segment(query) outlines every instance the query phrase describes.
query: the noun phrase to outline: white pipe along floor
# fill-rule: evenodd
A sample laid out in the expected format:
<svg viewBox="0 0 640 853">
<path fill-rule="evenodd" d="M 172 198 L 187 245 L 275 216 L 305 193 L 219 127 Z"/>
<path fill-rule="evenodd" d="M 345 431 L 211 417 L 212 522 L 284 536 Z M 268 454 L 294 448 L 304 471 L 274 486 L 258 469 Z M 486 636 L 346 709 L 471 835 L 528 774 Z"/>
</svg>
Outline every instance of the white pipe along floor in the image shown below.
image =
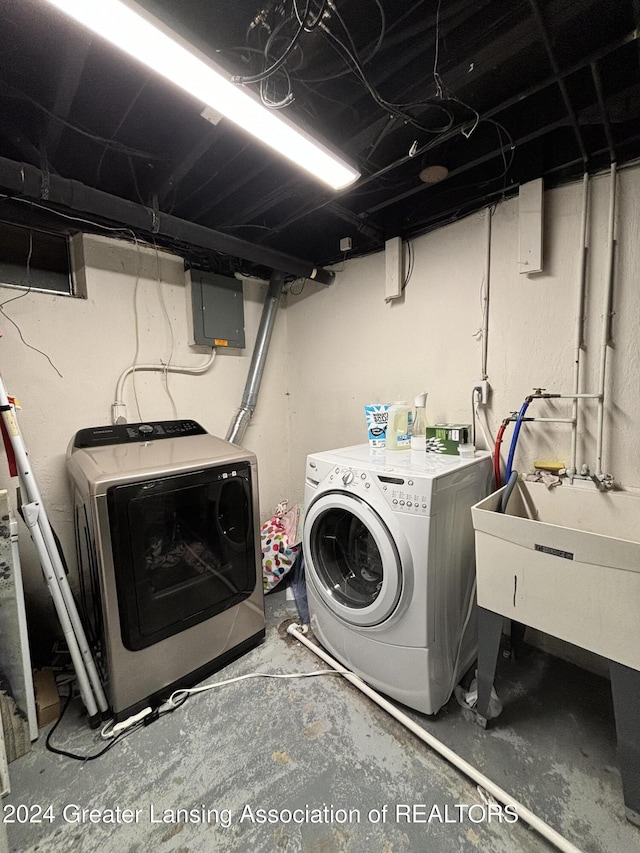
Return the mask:
<svg viewBox="0 0 640 853">
<path fill-rule="evenodd" d="M 80 762 L 46 751 L 44 729 L 30 753 L 9 765 L 12 791 L 3 801 L 9 843 L 13 853 L 65 853 L 72 848 L 83 853 L 207 853 L 211 851 L 302 851 L 306 853 L 395 853 L 399 851 L 523 853 L 561 849 L 505 806 L 488 798 L 478 785 L 339 674 L 288 680 L 254 678 L 191 696 L 180 708 L 128 736 L 96 761 Z M 453 699 L 433 718 L 399 707 L 429 739 L 437 740 L 542 821 L 571 847 L 589 853 L 640 852 L 640 831 L 625 820 L 609 684 L 605 679 L 532 649 L 518 662 L 500 659 L 496 686 L 505 710 L 485 731 L 471 721 Z M 268 631 L 265 642 L 209 679 L 209 683 L 256 672 L 285 674 L 326 669 L 326 665 L 286 630 L 299 619 L 294 603 L 280 590 L 267 596 Z M 105 744 L 79 717 L 79 706 L 72 703 L 53 737 L 54 745 L 77 753 L 95 752 Z"/>
</svg>

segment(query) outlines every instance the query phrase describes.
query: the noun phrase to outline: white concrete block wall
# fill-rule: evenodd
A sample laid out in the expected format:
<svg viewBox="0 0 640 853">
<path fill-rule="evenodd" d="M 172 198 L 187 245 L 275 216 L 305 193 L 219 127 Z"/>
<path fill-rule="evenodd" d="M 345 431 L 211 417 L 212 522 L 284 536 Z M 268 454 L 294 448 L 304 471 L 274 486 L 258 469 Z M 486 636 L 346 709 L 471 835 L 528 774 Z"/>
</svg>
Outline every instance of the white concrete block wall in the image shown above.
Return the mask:
<svg viewBox="0 0 640 853">
<path fill-rule="evenodd" d="M 470 422 L 471 382 L 481 376 L 482 342 L 477 333 L 482 325 L 481 293 L 485 253 L 485 216 L 482 212 L 414 240 L 415 266 L 403 298 L 390 304 L 384 302 L 384 254 L 346 261 L 333 286 L 307 284 L 300 295 L 288 297 L 287 320 L 290 374 L 292 495 L 302 497 L 305 455 L 311 451 L 366 441 L 363 405 L 411 398 L 425 389 L 428 393 L 427 418 L 430 423 L 441 421 Z M 518 198 L 497 205 L 492 221 L 488 372 L 492 393 L 486 412 L 492 436 L 508 412 L 517 409 L 536 385 L 549 391 L 572 393 L 579 254 L 581 182 L 545 192 L 545 252 L 544 273 L 520 276 L 518 265 Z M 640 167 L 619 172 L 616 278 L 614 293 L 614 346 L 609 349 L 603 470 L 612 473 L 618 485 L 640 489 L 640 459 L 637 430 L 640 423 L 640 385 L 637 377 L 640 354 L 640 291 L 638 287 L 640 204 Z M 583 392 L 597 391 L 606 263 L 609 176 L 591 179 Z M 514 466 L 523 472 L 538 458 L 570 461 L 570 426 L 541 424 L 522 427 Z M 581 403 L 581 430 L 577 460 L 595 467 L 596 403 Z M 571 417 L 571 402 L 533 402 L 530 413 L 545 417 Z M 513 428 L 508 428 L 502 448 L 505 461 Z"/>
<path fill-rule="evenodd" d="M 481 376 L 482 344 L 481 337 L 486 213 L 479 213 L 412 241 L 415 268 L 401 300 L 385 304 L 384 255 L 378 254 L 340 264 L 335 284 L 327 287 L 307 282 L 299 295 L 288 294 L 279 310 L 257 410 L 243 443 L 258 454 L 262 518 L 270 516 L 278 500 L 302 501 L 305 457 L 308 452 L 367 441 L 363 404 L 408 399 L 426 389 L 428 421 L 470 421 L 471 382 Z M 133 360 L 136 346 L 133 298 L 140 263 L 138 291 L 139 362 L 168 360 L 172 343 L 158 293 L 163 292 L 174 334 L 173 363 L 200 363 L 205 357 L 187 346 L 186 302 L 181 259 L 161 251 L 159 285 L 156 252 L 98 236 L 84 238 L 88 280 L 88 300 L 33 293 L 6 306 L 28 341 L 49 354 L 64 377 L 60 379 L 42 356 L 22 345 L 12 325 L 1 318 L 0 370 L 10 391 L 22 401 L 20 422 L 50 517 L 73 564 L 73 533 L 64 459 L 68 442 L 78 428 L 108 422 L 118 376 Z M 518 273 L 518 199 L 497 205 L 492 222 L 488 371 L 492 394 L 486 413 L 492 435 L 505 415 L 518 408 L 536 384 L 554 391 L 572 391 L 581 184 L 577 183 L 545 192 L 545 272 L 527 277 Z M 604 467 L 623 487 L 640 489 L 640 459 L 637 436 L 640 425 L 640 290 L 639 286 L 640 167 L 620 172 L 613 346 L 609 352 L 607 389 L 610 395 L 605 422 Z M 220 351 L 212 370 L 203 376 L 168 376 L 179 416 L 194 417 L 210 432 L 223 436 L 241 398 L 267 284 L 244 282 L 247 347 L 242 353 Z M 583 391 L 594 390 L 597 384 L 606 261 L 608 179 L 606 175 L 592 179 Z M 523 426 L 515 466 L 525 471 L 537 457 L 570 459 L 570 427 Z M 51 612 L 35 555 L 21 524 L 21 549 L 31 613 L 37 614 L 36 632 L 48 631 L 42 619 Z M 172 418 L 173 411 L 159 374 L 139 374 L 136 380 L 142 419 Z M 585 403 L 577 462 L 595 463 L 596 405 Z M 569 416 L 571 403 L 535 403 L 535 414 Z M 129 421 L 138 419 L 130 379 L 126 387 Z M 0 464 L 0 487 L 15 489 Z M 0 286 L 0 302 L 17 294 L 15 290 Z M 505 460 L 512 427 L 503 444 Z"/>
</svg>

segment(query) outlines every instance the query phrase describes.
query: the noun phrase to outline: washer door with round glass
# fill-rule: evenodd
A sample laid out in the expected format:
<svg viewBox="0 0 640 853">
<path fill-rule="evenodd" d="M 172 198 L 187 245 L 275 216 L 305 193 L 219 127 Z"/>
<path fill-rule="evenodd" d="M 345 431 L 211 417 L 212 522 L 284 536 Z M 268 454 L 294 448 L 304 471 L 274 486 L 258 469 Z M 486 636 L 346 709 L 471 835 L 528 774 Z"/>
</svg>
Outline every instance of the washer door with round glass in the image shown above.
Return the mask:
<svg viewBox="0 0 640 853">
<path fill-rule="evenodd" d="M 398 603 L 402 589 L 402 576 L 399 556 L 392 535 L 378 514 L 368 504 L 357 497 L 345 492 L 327 492 L 311 503 L 305 516 L 303 537 L 306 566 L 310 581 L 328 608 L 345 621 L 360 626 L 372 626 L 381 623 L 393 613 Z"/>
</svg>

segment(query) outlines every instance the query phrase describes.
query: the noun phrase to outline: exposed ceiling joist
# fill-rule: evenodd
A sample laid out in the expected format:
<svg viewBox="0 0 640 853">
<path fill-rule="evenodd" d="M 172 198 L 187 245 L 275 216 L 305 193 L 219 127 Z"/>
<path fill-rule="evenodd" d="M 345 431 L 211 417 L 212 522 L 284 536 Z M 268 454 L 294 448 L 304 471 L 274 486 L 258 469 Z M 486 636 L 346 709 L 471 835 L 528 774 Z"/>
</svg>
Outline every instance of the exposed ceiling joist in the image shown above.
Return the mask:
<svg viewBox="0 0 640 853">
<path fill-rule="evenodd" d="M 11 161 L 27 161 L 55 175 L 142 209 L 148 227 L 149 210 L 223 235 L 240 234 L 257 249 L 310 258 L 314 268 L 342 259 L 340 238 L 352 236 L 354 255 L 380 250 L 388 236 L 408 237 L 456 215 L 462 216 L 510 194 L 520 182 L 541 176 L 550 184 L 603 168 L 614 155 L 620 164 L 640 157 L 640 101 L 639 0 L 417 0 L 401 4 L 387 0 L 310 0 L 310 15 L 323 23 L 300 32 L 290 53 L 280 61 L 298 26 L 293 0 L 138 0 L 229 68 L 229 73 L 247 78 L 277 64 L 278 70 L 250 88 L 268 104 L 286 111 L 312 134 L 325 135 L 358 165 L 364 177 L 345 192 L 331 193 L 222 119 L 216 126 L 201 118 L 202 106 L 72 24 L 44 0 L 3 0 L 0 36 L 9 49 L 0 53 L 0 105 L 5 121 L 0 133 L 0 155 Z M 445 165 L 449 174 L 442 183 L 428 188 L 418 177 L 425 165 Z M 423 218 L 416 208 L 429 192 L 429 210 Z"/>
<path fill-rule="evenodd" d="M 79 38 L 71 45 L 63 63 L 52 110 L 43 135 L 42 148 L 46 155 L 48 161 L 55 159 L 56 152 L 64 130 L 64 123 L 68 120 L 74 99 L 81 81 L 89 51 L 92 43 L 92 38 L 88 35 Z"/>
</svg>

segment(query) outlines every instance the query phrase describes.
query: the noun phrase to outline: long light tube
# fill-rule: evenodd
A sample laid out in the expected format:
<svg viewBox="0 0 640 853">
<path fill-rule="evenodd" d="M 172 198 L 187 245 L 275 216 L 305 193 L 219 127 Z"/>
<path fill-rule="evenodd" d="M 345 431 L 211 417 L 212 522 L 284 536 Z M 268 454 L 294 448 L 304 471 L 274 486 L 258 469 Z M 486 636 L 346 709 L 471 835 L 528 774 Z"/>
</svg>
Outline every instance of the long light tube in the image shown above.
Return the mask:
<svg viewBox="0 0 640 853">
<path fill-rule="evenodd" d="M 200 51 L 131 0 L 46 0 L 52 5 L 179 87 L 206 105 L 214 109 L 261 141 L 336 190 L 347 186 L 359 177 L 359 172 L 282 115 L 266 108 L 248 91 L 232 83 L 228 75 Z"/>
</svg>

